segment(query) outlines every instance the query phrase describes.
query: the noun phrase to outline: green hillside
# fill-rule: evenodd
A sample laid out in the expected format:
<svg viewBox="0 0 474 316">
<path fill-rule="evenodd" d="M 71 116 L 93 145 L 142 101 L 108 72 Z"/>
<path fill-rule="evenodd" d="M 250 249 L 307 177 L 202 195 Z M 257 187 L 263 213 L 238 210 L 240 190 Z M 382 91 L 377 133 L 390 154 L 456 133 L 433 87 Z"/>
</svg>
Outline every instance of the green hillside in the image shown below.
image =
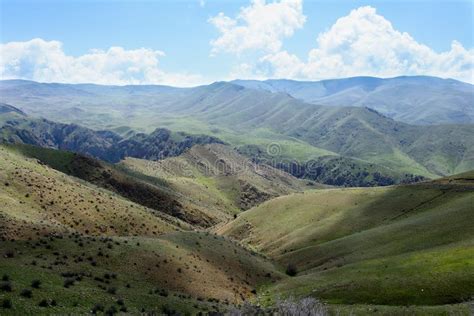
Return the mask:
<svg viewBox="0 0 474 316">
<path fill-rule="evenodd" d="M 5 147 L 29 157 L 35 158 L 47 165 L 57 170 L 85 181 L 96 186 L 106 189 L 136 203 L 179 219 L 189 224 L 201 227 L 209 227 L 223 220 L 230 218 L 230 216 L 224 207 L 216 207 L 211 211 L 200 204 L 170 187 L 169 183 L 161 178 L 147 176 L 133 171 L 123 166 L 118 166 L 110 164 L 82 155 L 70 152 L 38 147 L 37 146 L 14 144 Z"/>
<path fill-rule="evenodd" d="M 424 76 L 402 76 L 393 78 L 358 77 L 317 81 L 271 80 L 260 81 L 252 80 L 236 80 L 231 82 L 245 87 L 267 91 L 287 93 L 292 96 L 310 103 L 334 106 L 349 105 L 367 107 L 374 109 L 397 120 L 413 124 L 439 124 L 474 123 L 474 109 L 472 105 L 473 93 L 472 85 L 461 81 Z"/>
<path fill-rule="evenodd" d="M 469 124 L 417 126 L 395 121 L 370 108 L 362 107 L 353 107 L 351 103 L 338 106 L 325 106 L 302 102 L 287 94 L 243 87 L 236 84 L 221 82 L 189 89 L 179 89 L 160 87 L 114 87 L 87 85 L 50 85 L 31 82 L 3 81 L 0 87 L 5 99 L 30 114 L 39 115 L 58 121 L 79 124 L 98 130 L 118 128 L 122 130 L 129 128 L 152 133 L 157 127 L 166 127 L 174 131 L 184 131 L 190 133 L 202 133 L 215 136 L 235 146 L 256 145 L 265 151 L 272 143 L 278 143 L 281 149 L 275 159 L 288 159 L 302 162 L 329 154 L 359 159 L 388 168 L 401 175 L 411 174 L 432 178 L 467 171 L 474 168 L 473 152 L 474 126 Z M 55 112 L 47 110 L 54 107 Z"/>
<path fill-rule="evenodd" d="M 87 313 L 93 310 L 138 313 L 143 312 L 160 313 L 191 313 L 229 309 L 230 305 L 254 297 L 256 288 L 285 277 L 271 262 L 227 239 L 202 231 L 195 231 L 198 226 L 192 226 L 165 213 L 132 202 L 108 189 L 99 187 L 90 182 L 59 172 L 38 159 L 48 162 L 59 169 L 71 167 L 76 154 L 27 147 L 0 146 L 0 222 L 0 313 L 15 314 Z M 33 154 L 40 158 L 30 158 Z"/>
<path fill-rule="evenodd" d="M 132 158 L 128 158 L 120 163 L 121 165 L 140 173 L 157 178 L 165 179 L 173 189 L 190 198 L 203 204 L 207 209 L 219 208 L 233 213 L 237 213 L 259 204 L 274 197 L 300 191 L 309 188 L 315 188 L 317 184 L 297 179 L 286 173 L 265 165 L 257 165 L 227 146 L 218 144 L 202 145 L 195 146 L 182 155 L 165 159 L 160 161 L 150 161 Z"/>
<path fill-rule="evenodd" d="M 474 173 L 470 172 L 437 181 L 403 186 L 379 188 L 337 189 L 319 190 L 276 198 L 248 211 L 232 222 L 219 229 L 219 233 L 235 238 L 266 254 L 284 266 L 293 265 L 297 271 L 297 275 L 269 288 L 265 297 L 273 298 L 280 293 L 286 295 L 314 296 L 337 304 L 416 305 L 436 305 L 460 303 L 471 299 L 474 288 L 474 236 L 472 215 L 474 202 Z"/>
</svg>

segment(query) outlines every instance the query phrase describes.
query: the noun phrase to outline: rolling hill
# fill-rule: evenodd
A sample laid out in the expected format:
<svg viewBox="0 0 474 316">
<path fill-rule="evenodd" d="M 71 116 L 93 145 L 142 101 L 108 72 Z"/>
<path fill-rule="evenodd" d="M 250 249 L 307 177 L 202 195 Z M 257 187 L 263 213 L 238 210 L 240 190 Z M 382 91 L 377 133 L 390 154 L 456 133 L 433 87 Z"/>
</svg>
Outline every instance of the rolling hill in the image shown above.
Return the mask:
<svg viewBox="0 0 474 316">
<path fill-rule="evenodd" d="M 337 304 L 414 305 L 434 305 L 453 304 L 471 300 L 474 292 L 474 236 L 472 215 L 474 202 L 474 172 L 468 172 L 440 180 L 409 185 L 380 188 L 329 189 L 294 194 L 273 199 L 242 214 L 235 220 L 217 229 L 219 233 L 239 240 L 283 265 L 292 266 L 297 275 L 268 288 L 263 296 L 270 300 L 279 294 L 287 295 L 314 296 Z"/>
<path fill-rule="evenodd" d="M 255 145 L 264 151 L 275 142 L 281 147 L 276 158 L 294 160 L 302 163 L 326 155 L 341 156 L 374 164 L 387 168 L 400 175 L 409 174 L 433 178 L 474 169 L 473 147 L 474 124 L 462 124 L 416 126 L 396 121 L 370 108 L 349 106 L 322 106 L 301 101 L 285 93 L 267 91 L 263 89 L 247 88 L 236 84 L 220 82 L 206 86 L 184 89 L 176 89 L 157 86 L 137 87 L 133 86 L 119 87 L 80 85 L 43 84 L 34 82 L 2 81 L 0 87 L 3 99 L 25 112 L 64 122 L 80 124 L 97 130 L 112 129 L 124 132 L 132 130 L 151 132 L 158 126 L 165 127 L 173 131 L 211 135 L 237 147 Z M 423 86 L 431 85 L 431 81 L 408 77 L 395 79 L 404 82 L 421 81 Z M 415 100 L 409 93 L 406 97 Z"/>
<path fill-rule="evenodd" d="M 171 156 L 179 155 L 196 144 L 221 143 L 223 142 L 215 137 L 204 135 L 191 135 L 181 132 L 173 133 L 166 129 L 158 128 L 149 134 L 141 133 L 129 133 L 128 137 L 123 137 L 114 132 L 105 130 L 97 131 L 74 124 L 64 124 L 42 119 L 37 119 L 26 115 L 12 106 L 0 104 L 0 142 L 27 144 L 50 148 L 73 151 L 95 157 L 110 162 L 117 162 L 126 157 L 135 157 L 154 160 L 162 159 Z"/>
<path fill-rule="evenodd" d="M 248 209 L 274 197 L 321 186 L 311 182 L 300 180 L 284 172 L 266 165 L 257 165 L 227 146 L 219 144 L 197 145 L 179 156 L 157 161 L 133 158 L 127 158 L 119 164 L 111 164 L 76 153 L 22 144 L 4 145 L 5 149 L 23 156 L 36 159 L 41 163 L 69 175 L 85 181 L 93 185 L 107 190 L 143 206 L 171 216 L 195 227 L 206 228 L 228 220 L 235 214 Z"/>
<path fill-rule="evenodd" d="M 237 80 L 232 82 L 245 87 L 273 92 L 286 93 L 296 98 L 310 103 L 334 106 L 354 106 L 369 107 L 396 120 L 412 124 L 422 125 L 467 123 L 474 124 L 474 90 L 472 85 L 451 79 L 443 79 L 434 77 L 418 76 L 410 77 L 404 76 L 386 79 L 371 77 L 359 77 L 309 82 L 305 82 L 289 80 L 268 80 L 264 81 L 246 80 Z"/>
<path fill-rule="evenodd" d="M 472 210 L 474 199 L 474 173 L 470 172 L 415 184 L 372 188 L 328 188 L 299 192 L 307 187 L 307 183 L 265 165 L 259 165 L 223 144 L 195 145 L 180 155 L 157 161 L 129 158 L 115 165 L 70 152 L 19 144 L 0 146 L 0 276 L 0 307 L 15 314 L 113 312 L 170 314 L 227 311 L 237 304 L 250 300 L 267 306 L 280 296 L 315 297 L 326 302 L 333 313 L 364 315 L 369 311 L 385 315 L 467 313 L 474 288 Z M 214 225 L 210 231 L 202 228 Z"/>
<path fill-rule="evenodd" d="M 169 182 L 171 187 L 185 196 L 189 196 L 205 204 L 207 208 L 218 208 L 227 210 L 237 214 L 242 210 L 246 210 L 265 201 L 278 196 L 301 191 L 311 187 L 317 187 L 315 183 L 306 183 L 286 173 L 266 165 L 257 165 L 227 146 L 219 144 L 210 144 L 208 145 L 197 145 L 178 157 L 173 157 L 158 161 L 150 161 L 133 158 L 128 158 L 121 162 L 121 165 L 145 175 L 164 179 Z"/>
<path fill-rule="evenodd" d="M 68 176 L 44 164 L 33 158 L 29 158 L 16 149 L 0 145 L 1 182 L 2 220 L 2 235 L 6 237 L 15 237 L 20 238 L 34 237 L 36 233 L 42 232 L 46 235 L 54 232 L 110 235 L 135 234 L 151 236 L 173 231 L 177 229 L 179 225 L 186 227 L 185 223 L 167 215 L 134 203 L 111 192 Z M 71 158 L 62 156 L 60 161 Z M 134 222 L 133 226 L 128 225 L 127 221 Z"/>
<path fill-rule="evenodd" d="M 85 181 L 98 187 L 103 188 L 136 203 L 176 218 L 184 222 L 197 227 L 209 227 L 230 217 L 227 211 L 223 208 L 216 207 L 212 212 L 170 187 L 169 183 L 160 178 L 147 177 L 123 167 L 119 167 L 80 154 L 33 146 L 19 144 L 6 147 L 27 157 L 35 158 L 40 162 L 50 167 L 69 175 Z"/>
<path fill-rule="evenodd" d="M 69 313 L 107 312 L 194 313 L 205 311 L 227 310 L 230 306 L 255 296 L 256 288 L 263 284 L 274 282 L 285 277 L 271 262 L 227 239 L 203 231 L 163 212 L 134 203 L 110 190 L 53 169 L 37 158 L 30 158 L 34 154 L 59 169 L 73 166 L 66 158 L 75 160 L 73 153 L 58 153 L 53 150 L 0 146 L 0 222 L 0 276 L 0 298 L 2 311 L 16 314 Z M 119 177 L 112 173 L 111 178 Z"/>
<path fill-rule="evenodd" d="M 172 132 L 162 128 L 156 129 L 150 134 L 140 133 L 127 129 L 118 128 L 113 131 L 96 131 L 73 124 L 63 124 L 41 119 L 36 119 L 23 114 L 18 117 L 18 110 L 11 106 L 4 105 L 4 114 L 0 115 L 3 120 L 0 130 L 1 141 L 8 143 L 20 143 L 31 144 L 45 147 L 69 150 L 106 160 L 110 162 L 116 162 L 126 157 L 133 157 L 157 160 L 171 156 L 177 156 L 195 144 L 218 143 L 224 143 L 219 139 L 211 136 L 187 134 L 182 132 Z M 279 140 L 267 146 L 266 150 L 261 149 L 265 142 L 257 138 L 249 138 L 248 141 L 255 142 L 260 145 L 252 145 L 240 144 L 239 151 L 261 165 L 266 164 L 286 171 L 300 178 L 304 178 L 331 185 L 362 186 L 383 185 L 416 181 L 423 178 L 406 172 L 391 169 L 384 166 L 342 156 L 329 151 L 322 150 L 291 138 L 278 137 L 275 133 L 260 133 L 268 140 Z M 293 158 L 295 154 L 299 156 L 317 157 L 310 160 L 301 162 Z M 314 174 L 310 168 L 316 168 L 318 172 Z M 269 152 L 269 149 L 276 150 L 276 154 Z M 236 137 L 229 140 L 235 143 Z"/>
</svg>

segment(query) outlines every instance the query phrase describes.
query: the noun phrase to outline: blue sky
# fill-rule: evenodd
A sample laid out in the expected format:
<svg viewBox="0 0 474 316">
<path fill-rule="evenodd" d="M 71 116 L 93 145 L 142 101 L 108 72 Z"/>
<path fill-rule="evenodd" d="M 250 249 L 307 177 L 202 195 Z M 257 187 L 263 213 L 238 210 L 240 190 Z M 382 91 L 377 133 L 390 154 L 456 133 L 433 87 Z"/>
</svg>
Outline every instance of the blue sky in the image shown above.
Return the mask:
<svg viewBox="0 0 474 316">
<path fill-rule="evenodd" d="M 226 80 L 239 77 L 260 79 L 278 77 L 311 80 L 357 75 L 372 75 L 387 76 L 403 74 L 426 74 L 472 81 L 473 31 L 473 1 L 303 1 L 296 0 L 258 1 L 259 5 L 250 1 L 85 1 L 43 1 L 1 0 L 2 78 L 16 77 L 46 81 L 97 82 L 98 74 L 68 80 L 68 69 L 64 69 L 66 62 L 59 65 L 41 62 L 41 54 L 49 54 L 58 47 L 49 47 L 47 43 L 54 41 L 62 43 L 60 49 L 66 57 L 76 58 L 88 54 L 93 49 L 108 52 L 110 47 L 121 47 L 125 53 L 142 48 L 161 53 L 156 57 L 158 65 L 153 63 L 152 56 L 146 65 L 131 65 L 139 70 L 140 75 L 118 75 L 102 83 L 163 83 L 181 85 L 190 85 L 217 80 Z M 340 51 L 344 45 L 368 45 L 385 34 L 387 43 L 399 41 L 407 47 L 394 46 L 390 52 L 383 49 L 383 39 L 369 51 L 356 50 L 348 54 Z M 346 38 L 347 43 L 316 43 L 318 35 L 327 31 L 330 38 L 344 33 L 346 28 L 353 28 L 360 24 L 359 33 L 355 33 Z M 429 48 L 433 53 L 422 53 L 423 49 L 402 40 L 406 32 L 416 44 Z M 219 29 L 218 23 L 228 20 L 242 28 L 230 27 Z M 248 20 L 238 15 L 246 8 L 250 14 Z M 420 57 L 428 59 L 433 66 L 421 65 Z M 348 17 L 339 27 L 334 27 L 337 19 Z M 282 4 L 272 12 L 270 4 L 275 2 Z M 253 33 L 265 33 L 269 36 L 253 38 Z M 258 22 L 273 15 L 265 26 Z M 22 47 L 7 45 L 13 42 L 25 43 Z M 384 24 L 384 20 L 390 22 L 395 34 Z M 451 60 L 441 56 L 455 51 Z M 396 58 L 395 62 L 386 65 L 383 60 Z M 40 39 L 45 42 L 30 44 L 31 39 Z M 351 15 L 351 11 L 367 7 L 374 10 L 360 10 Z M 87 73 L 84 62 L 80 61 L 79 67 Z M 113 58 L 106 54 L 93 59 Z M 19 64 L 33 69 L 19 69 Z M 460 45 L 453 49 L 453 40 Z M 51 71 L 58 68 L 58 72 L 52 76 Z M 385 29 L 380 32 L 373 31 L 380 27 Z M 243 49 L 235 47 L 244 42 Z M 14 56 L 22 57 L 21 64 Z M 213 20 L 222 12 L 222 18 Z M 128 54 L 122 58 L 132 58 Z M 153 66 L 155 71 L 147 71 Z"/>
</svg>

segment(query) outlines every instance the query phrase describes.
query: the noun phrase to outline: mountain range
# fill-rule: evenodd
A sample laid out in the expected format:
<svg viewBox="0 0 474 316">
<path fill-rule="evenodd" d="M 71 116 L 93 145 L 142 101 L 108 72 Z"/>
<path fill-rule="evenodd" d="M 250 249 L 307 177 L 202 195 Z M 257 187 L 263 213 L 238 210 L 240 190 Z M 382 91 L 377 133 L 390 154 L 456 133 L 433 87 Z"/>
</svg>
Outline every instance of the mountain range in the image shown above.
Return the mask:
<svg viewBox="0 0 474 316">
<path fill-rule="evenodd" d="M 192 134 L 204 134 L 213 136 L 238 148 L 254 145 L 265 153 L 271 144 L 277 143 L 278 147 L 272 158 L 279 160 L 273 166 L 284 161 L 296 161 L 303 164 L 323 156 L 338 156 L 355 159 L 403 174 L 411 174 L 431 178 L 466 171 L 474 168 L 473 138 L 474 124 L 444 124 L 442 119 L 434 125 L 425 126 L 413 125 L 397 121 L 371 108 L 345 104 L 341 106 L 318 105 L 302 101 L 284 93 L 244 87 L 240 84 L 220 82 L 205 86 L 184 89 L 160 86 L 115 86 L 44 84 L 26 81 L 1 81 L 0 88 L 3 101 L 32 116 L 40 116 L 53 121 L 77 124 L 96 130 L 109 130 L 128 138 L 128 133 L 152 132 L 158 127 L 164 127 L 176 132 L 183 131 Z M 338 87 L 349 86 L 358 82 L 374 82 L 373 86 L 394 86 L 398 83 L 423 85 L 427 89 L 419 89 L 420 95 L 409 97 L 412 102 L 425 98 L 422 93 L 431 87 L 440 85 L 447 89 L 451 86 L 453 94 L 459 86 L 472 94 L 472 86 L 452 81 L 434 78 L 403 77 L 387 80 L 354 79 L 340 80 Z M 474 106 L 467 97 L 466 110 L 462 117 L 468 117 Z M 442 82 L 436 85 L 431 82 Z"/>
<path fill-rule="evenodd" d="M 362 77 L 314 82 L 282 80 L 221 82 L 190 88 L 42 83 L 20 80 L 0 80 L 0 315 L 52 314 L 274 315 L 284 307 L 288 315 L 471 315 L 474 289 L 474 216 L 474 161 L 473 86 L 456 81 L 427 77 L 402 77 L 387 79 Z"/>
<path fill-rule="evenodd" d="M 396 120 L 411 124 L 422 125 L 441 124 L 474 123 L 474 110 L 472 106 L 474 99 L 473 85 L 455 80 L 423 76 L 408 77 L 404 76 L 386 79 L 371 77 L 358 77 L 343 79 L 326 80 L 313 82 L 306 82 L 287 80 L 267 80 L 263 81 L 247 80 L 236 80 L 232 82 L 245 87 L 278 93 L 286 93 L 294 97 L 310 103 L 334 106 L 341 106 L 346 105 L 368 107 Z"/>
</svg>

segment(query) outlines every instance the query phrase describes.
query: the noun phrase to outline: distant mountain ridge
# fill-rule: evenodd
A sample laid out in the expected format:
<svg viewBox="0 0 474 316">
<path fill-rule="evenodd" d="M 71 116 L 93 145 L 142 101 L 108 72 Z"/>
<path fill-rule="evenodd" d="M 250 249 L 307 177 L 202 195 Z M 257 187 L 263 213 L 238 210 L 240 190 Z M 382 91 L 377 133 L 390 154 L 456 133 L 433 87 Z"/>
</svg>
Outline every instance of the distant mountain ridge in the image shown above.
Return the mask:
<svg viewBox="0 0 474 316">
<path fill-rule="evenodd" d="M 22 111 L 8 104 L 2 103 L 0 103 L 0 114 L 9 114 L 11 113 L 16 114 L 22 116 L 26 116 L 26 114 Z"/>
<path fill-rule="evenodd" d="M 474 123 L 474 85 L 450 79 L 443 79 L 435 77 L 419 76 L 404 76 L 385 79 L 373 77 L 361 77 L 316 81 L 299 81 L 279 79 L 261 81 L 253 80 L 234 80 L 233 83 L 249 88 L 281 93 L 285 93 L 309 103 L 333 106 L 356 106 L 369 107 L 397 120 L 412 124 L 420 124 L 424 125 L 458 123 Z"/>
<path fill-rule="evenodd" d="M 306 160 L 323 155 L 344 156 L 383 166 L 399 173 L 418 175 L 430 178 L 462 172 L 474 168 L 474 124 L 442 124 L 426 126 L 412 125 L 397 121 L 372 108 L 363 106 L 327 106 L 308 103 L 282 92 L 270 92 L 263 89 L 247 88 L 241 85 L 227 82 L 217 82 L 210 85 L 191 88 L 177 88 L 158 86 L 116 86 L 45 84 L 23 81 L 1 81 L 0 86 L 1 96 L 28 114 L 45 117 L 50 120 L 77 124 L 99 130 L 121 131 L 121 135 L 132 130 L 152 132 L 159 126 L 186 133 L 211 135 L 237 147 L 248 145 L 258 145 L 262 151 L 276 141 L 281 148 L 277 153 L 284 158 Z M 374 78 L 352 79 L 326 83 L 326 90 L 332 92 L 340 88 L 342 81 L 348 87 L 362 80 L 367 91 L 376 91 L 386 79 Z M 436 86 L 435 82 L 445 82 L 468 87 L 473 86 L 450 80 L 443 80 L 438 78 L 409 77 L 392 79 L 408 83 L 422 81 L 426 85 Z M 465 93 L 471 93 L 467 87 Z"/>
<path fill-rule="evenodd" d="M 372 108 L 383 114 L 402 122 L 420 125 L 474 123 L 474 85 L 456 80 L 425 76 L 402 76 L 393 78 L 357 77 L 316 81 L 300 81 L 284 79 L 254 80 L 234 80 L 229 83 L 247 88 L 275 93 L 283 93 L 308 103 L 332 106 L 355 106 Z M 75 84 L 41 83 L 25 80 L 1 80 L 0 85 L 1 102 L 27 107 L 32 114 L 39 114 L 43 112 L 28 106 L 32 101 L 42 104 L 42 99 L 48 97 L 48 103 L 57 105 L 60 110 L 63 106 L 61 102 L 77 106 L 96 103 L 113 104 L 119 108 L 134 105 L 150 106 L 155 103 L 174 105 L 176 100 L 198 92 L 208 86 L 202 86 L 191 88 L 181 88 L 159 85 L 142 85 L 108 86 L 89 84 Z"/>
<path fill-rule="evenodd" d="M 68 124 L 58 123 L 44 119 L 31 118 L 23 114 L 20 118 L 8 116 L 4 123 L 0 125 L 0 142 L 26 144 L 49 148 L 67 150 L 84 154 L 110 162 L 117 162 L 126 157 L 133 157 L 152 160 L 156 160 L 179 155 L 196 144 L 224 143 L 215 137 L 204 135 L 191 135 L 184 133 L 173 133 L 167 129 L 157 128 L 151 134 L 137 133 L 127 139 L 111 131 L 97 131 L 74 124 Z M 10 113 L 17 114 L 19 110 L 9 105 Z M 1 105 L 0 110 L 8 107 Z"/>
</svg>

